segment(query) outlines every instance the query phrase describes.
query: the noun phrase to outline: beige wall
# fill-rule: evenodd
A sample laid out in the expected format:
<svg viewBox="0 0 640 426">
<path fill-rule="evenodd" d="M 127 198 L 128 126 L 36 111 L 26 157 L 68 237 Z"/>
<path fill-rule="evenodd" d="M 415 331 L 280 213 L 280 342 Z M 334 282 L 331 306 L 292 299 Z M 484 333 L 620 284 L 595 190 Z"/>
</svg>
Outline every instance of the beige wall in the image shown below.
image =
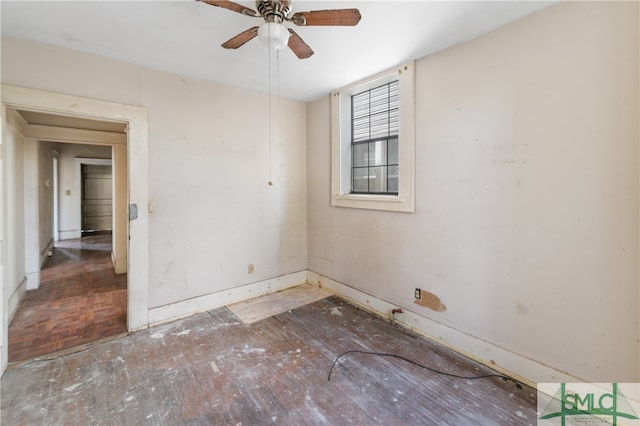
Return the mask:
<svg viewBox="0 0 640 426">
<path fill-rule="evenodd" d="M 149 195 L 155 209 L 149 218 L 149 307 L 154 308 L 306 269 L 306 105 L 291 101 L 274 102 L 278 112 L 270 155 L 268 133 L 268 96 L 189 79 L 83 53 L 13 38 L 2 38 L 2 83 L 144 107 L 149 111 Z M 272 160 L 274 186 L 268 186 L 270 156 Z M 255 264 L 255 274 L 248 274 L 248 264 Z M 61 178 L 60 191 L 66 190 Z"/>
<path fill-rule="evenodd" d="M 46 142 L 33 142 L 38 144 L 38 178 L 37 182 L 38 188 L 39 249 L 41 256 L 41 261 L 46 261 L 47 253 L 53 244 L 53 192 L 54 188 L 53 181 L 53 149 L 57 144 Z"/>
<path fill-rule="evenodd" d="M 568 2 L 560 4 L 493 32 L 416 62 L 416 213 L 401 214 L 330 207 L 330 108 L 328 96 L 308 105 L 308 177 L 309 269 L 483 341 L 579 379 L 598 382 L 640 382 L 638 280 L 638 2 L 587 3 Z M 447 309 L 439 312 L 412 303 L 417 286 L 438 296 Z M 488 355 L 463 346 L 464 350 L 489 363 Z M 514 371 L 522 377 L 538 380 L 532 371 Z"/>
<path fill-rule="evenodd" d="M 306 108 L 303 103 L 283 100 L 279 106 L 280 118 L 272 142 L 272 156 L 273 186 L 269 186 L 268 97 L 214 84 L 186 81 L 177 76 L 146 71 L 142 75 L 142 105 L 149 105 L 150 197 L 158 213 L 150 214 L 150 282 L 154 287 L 150 294 L 150 308 L 156 306 L 306 269 L 306 170 L 305 166 Z M 248 264 L 255 264 L 255 274 L 248 275 Z"/>
<path fill-rule="evenodd" d="M 557 5 L 494 32 L 417 61 L 416 214 L 403 214 L 330 207 L 330 114 L 328 97 L 309 104 L 282 100 L 271 155 L 268 148 L 267 96 L 141 68 L 133 65 L 47 45 L 10 38 L 2 39 L 2 83 L 145 107 L 149 115 L 149 195 L 156 212 L 149 216 L 149 308 L 162 306 L 308 268 L 437 323 L 579 379 L 594 381 L 640 381 L 638 338 L 638 3 L 566 3 Z M 439 313 L 412 303 L 415 286 L 436 294 L 447 308 Z M 517 374 L 535 381 L 535 372 L 513 369 Z M 472 346 L 460 348 L 490 362 Z M 268 186 L 270 156 L 275 186 Z M 255 264 L 255 275 L 247 274 L 248 263 Z M 9 204 L 20 195 L 9 193 Z"/>
</svg>

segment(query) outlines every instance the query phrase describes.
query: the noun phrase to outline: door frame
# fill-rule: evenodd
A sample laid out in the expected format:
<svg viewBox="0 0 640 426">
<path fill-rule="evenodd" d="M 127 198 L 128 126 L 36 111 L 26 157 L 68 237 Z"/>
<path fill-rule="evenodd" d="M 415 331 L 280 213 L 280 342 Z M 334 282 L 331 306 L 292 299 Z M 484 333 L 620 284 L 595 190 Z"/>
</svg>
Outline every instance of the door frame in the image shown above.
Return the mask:
<svg viewBox="0 0 640 426">
<path fill-rule="evenodd" d="M 18 109 L 97 120 L 125 123 L 127 127 L 126 161 L 127 179 L 127 204 L 135 204 L 139 206 L 137 219 L 128 221 L 127 258 L 128 281 L 127 288 L 127 327 L 130 332 L 148 327 L 148 256 L 148 116 L 147 109 L 142 107 L 104 101 L 8 85 L 0 85 L 1 97 L 1 108 L 0 127 L 2 131 L 2 152 L 6 149 L 6 109 Z M 7 208 L 6 191 L 3 192 L 0 208 L 0 236 L 2 240 L 2 249 L 0 257 L 0 294 L 2 306 L 2 314 L 0 320 L 0 374 L 6 370 L 8 355 L 8 302 L 5 290 L 8 273 L 15 265 L 5 264 L 7 242 L 4 237 L 8 226 L 4 212 Z M 4 176 L 5 163 L 0 158 L 0 176 Z M 117 157 L 124 158 L 124 154 Z"/>
</svg>

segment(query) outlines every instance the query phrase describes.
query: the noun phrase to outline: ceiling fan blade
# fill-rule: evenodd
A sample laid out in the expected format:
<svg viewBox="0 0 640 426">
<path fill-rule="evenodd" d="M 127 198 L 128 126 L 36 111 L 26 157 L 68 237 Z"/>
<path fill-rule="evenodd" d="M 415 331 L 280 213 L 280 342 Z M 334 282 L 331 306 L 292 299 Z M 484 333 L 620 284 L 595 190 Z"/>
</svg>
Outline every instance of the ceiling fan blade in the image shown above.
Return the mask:
<svg viewBox="0 0 640 426">
<path fill-rule="evenodd" d="M 361 15 L 358 9 L 352 8 L 354 9 L 339 9 L 315 11 L 301 12 L 295 13 L 289 20 L 295 24 L 301 26 L 354 26 L 361 20 Z"/>
<path fill-rule="evenodd" d="M 231 1 L 225 0 L 197 0 L 204 3 L 215 6 L 227 9 L 245 15 L 258 17 L 262 16 L 255 11 L 240 4 Z"/>
<path fill-rule="evenodd" d="M 236 49 L 243 45 L 247 42 L 254 38 L 258 35 L 258 26 L 253 26 L 255 27 L 250 28 L 230 39 L 221 45 L 223 47 L 229 49 Z"/>
<path fill-rule="evenodd" d="M 291 29 L 288 29 L 290 35 L 288 43 L 289 47 L 299 59 L 304 59 L 308 58 L 314 54 L 314 52 L 302 39 L 296 32 Z"/>
</svg>

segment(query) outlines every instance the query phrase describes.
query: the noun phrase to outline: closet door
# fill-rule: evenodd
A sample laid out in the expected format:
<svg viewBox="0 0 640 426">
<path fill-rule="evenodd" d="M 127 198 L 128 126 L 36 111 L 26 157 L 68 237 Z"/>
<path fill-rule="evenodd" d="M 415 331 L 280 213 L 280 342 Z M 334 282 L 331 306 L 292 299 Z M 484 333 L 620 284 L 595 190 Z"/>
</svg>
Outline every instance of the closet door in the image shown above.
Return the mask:
<svg viewBox="0 0 640 426">
<path fill-rule="evenodd" d="M 97 165 L 83 164 L 81 169 L 82 171 L 82 198 L 81 202 L 82 220 L 82 234 L 99 231 L 106 231 L 112 229 L 112 165 Z"/>
</svg>

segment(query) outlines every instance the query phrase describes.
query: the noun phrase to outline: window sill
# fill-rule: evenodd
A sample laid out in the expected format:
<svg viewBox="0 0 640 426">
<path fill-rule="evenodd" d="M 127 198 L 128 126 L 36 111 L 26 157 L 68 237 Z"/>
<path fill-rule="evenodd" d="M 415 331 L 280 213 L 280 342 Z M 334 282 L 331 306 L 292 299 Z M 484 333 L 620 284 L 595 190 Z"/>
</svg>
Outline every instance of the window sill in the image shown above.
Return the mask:
<svg viewBox="0 0 640 426">
<path fill-rule="evenodd" d="M 332 206 L 342 207 L 366 209 L 391 211 L 400 212 L 415 212 L 413 198 L 391 195 L 348 194 L 342 194 L 332 196 Z"/>
</svg>

